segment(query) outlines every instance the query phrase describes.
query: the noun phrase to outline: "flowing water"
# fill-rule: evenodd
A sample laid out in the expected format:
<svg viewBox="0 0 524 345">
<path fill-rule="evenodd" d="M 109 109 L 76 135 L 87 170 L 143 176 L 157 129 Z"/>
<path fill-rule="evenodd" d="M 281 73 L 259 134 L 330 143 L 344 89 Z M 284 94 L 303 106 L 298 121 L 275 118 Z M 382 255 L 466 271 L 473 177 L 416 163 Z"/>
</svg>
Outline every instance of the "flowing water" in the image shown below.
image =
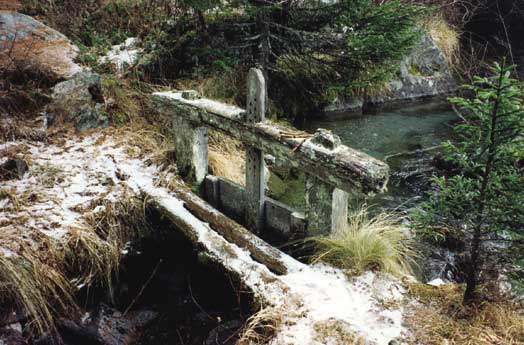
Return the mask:
<svg viewBox="0 0 524 345">
<path fill-rule="evenodd" d="M 336 120 L 311 120 L 301 126 L 305 130 L 313 132 L 318 128 L 323 128 L 331 130 L 341 138 L 342 142 L 346 145 L 364 152 L 389 164 L 391 169 L 391 176 L 388 188 L 388 192 L 375 198 L 370 202 L 390 207 L 396 207 L 414 200 L 422 193 L 422 185 L 427 186 L 427 180 L 431 172 L 431 161 L 439 149 L 439 145 L 451 138 L 452 133 L 451 124 L 458 118 L 448 106 L 440 104 L 428 104 L 423 106 L 409 107 L 397 110 L 359 116 L 349 116 L 344 119 Z M 270 193 L 276 198 L 300 208 L 303 207 L 303 199 L 304 177 L 299 174 L 288 174 L 272 175 L 269 183 Z"/>
</svg>

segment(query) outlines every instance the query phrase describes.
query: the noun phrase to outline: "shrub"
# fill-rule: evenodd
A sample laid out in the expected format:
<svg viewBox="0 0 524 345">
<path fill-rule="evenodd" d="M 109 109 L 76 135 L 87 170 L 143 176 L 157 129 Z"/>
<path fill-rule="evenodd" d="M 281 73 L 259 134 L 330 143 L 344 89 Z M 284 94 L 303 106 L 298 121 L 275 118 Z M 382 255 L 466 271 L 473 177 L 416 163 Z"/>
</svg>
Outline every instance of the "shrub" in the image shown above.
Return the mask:
<svg viewBox="0 0 524 345">
<path fill-rule="evenodd" d="M 347 226 L 324 237 L 318 237 L 311 239 L 315 244 L 317 253 L 315 261 L 322 260 L 344 269 L 359 273 L 369 269 L 385 271 L 395 275 L 411 274 L 416 254 L 407 236 L 405 227 L 401 225 L 400 220 L 397 216 L 383 212 L 371 217 L 366 208 L 359 208 L 349 219 Z"/>
</svg>

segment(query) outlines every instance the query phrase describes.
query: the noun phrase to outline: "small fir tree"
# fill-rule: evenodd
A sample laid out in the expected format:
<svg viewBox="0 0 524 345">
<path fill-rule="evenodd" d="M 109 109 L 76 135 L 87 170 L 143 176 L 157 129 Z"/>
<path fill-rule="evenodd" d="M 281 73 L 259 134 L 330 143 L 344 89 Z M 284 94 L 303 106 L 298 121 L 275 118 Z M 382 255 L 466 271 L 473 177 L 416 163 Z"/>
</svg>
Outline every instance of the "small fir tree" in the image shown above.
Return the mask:
<svg viewBox="0 0 524 345">
<path fill-rule="evenodd" d="M 464 271 L 466 287 L 464 298 L 465 304 L 470 304 L 476 300 L 478 284 L 488 278 L 497 278 L 501 273 L 506 276 L 517 276 L 522 269 L 524 226 L 524 84 L 510 77 L 514 67 L 494 64 L 492 76 L 481 78 L 476 76 L 473 85 L 466 87 L 473 94 L 472 98 L 455 97 L 450 99 L 460 112 L 463 121 L 455 127 L 457 138 L 455 142 L 446 142 L 444 149 L 444 158 L 454 168 L 451 176 L 434 177 L 439 192 L 433 192 L 414 214 L 414 225 L 428 234 L 441 239 L 450 235 L 463 241 L 466 246 L 466 262 Z"/>
</svg>

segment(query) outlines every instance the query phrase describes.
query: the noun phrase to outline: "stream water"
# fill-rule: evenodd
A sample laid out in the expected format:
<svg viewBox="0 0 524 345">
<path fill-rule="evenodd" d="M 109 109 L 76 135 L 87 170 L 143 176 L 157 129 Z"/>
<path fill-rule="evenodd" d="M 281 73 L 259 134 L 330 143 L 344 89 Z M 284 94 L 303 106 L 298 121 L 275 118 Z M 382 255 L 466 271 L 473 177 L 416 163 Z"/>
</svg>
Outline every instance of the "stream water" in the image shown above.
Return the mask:
<svg viewBox="0 0 524 345">
<path fill-rule="evenodd" d="M 370 203 L 388 207 L 394 207 L 415 202 L 422 192 L 421 187 L 427 179 L 431 168 L 431 161 L 437 152 L 441 143 L 451 138 L 452 134 L 451 124 L 458 119 L 454 112 L 447 106 L 443 104 L 427 104 L 423 105 L 407 107 L 397 110 L 387 111 L 359 116 L 351 116 L 338 120 L 311 120 L 298 126 L 312 133 L 318 128 L 323 128 L 331 130 L 341 138 L 342 142 L 346 145 L 364 152 L 374 157 L 385 161 L 390 165 L 391 175 L 387 192 L 372 199 Z M 270 194 L 281 201 L 291 204 L 296 207 L 303 208 L 304 177 L 297 173 L 284 173 L 276 171 L 272 175 L 269 182 Z"/>
</svg>

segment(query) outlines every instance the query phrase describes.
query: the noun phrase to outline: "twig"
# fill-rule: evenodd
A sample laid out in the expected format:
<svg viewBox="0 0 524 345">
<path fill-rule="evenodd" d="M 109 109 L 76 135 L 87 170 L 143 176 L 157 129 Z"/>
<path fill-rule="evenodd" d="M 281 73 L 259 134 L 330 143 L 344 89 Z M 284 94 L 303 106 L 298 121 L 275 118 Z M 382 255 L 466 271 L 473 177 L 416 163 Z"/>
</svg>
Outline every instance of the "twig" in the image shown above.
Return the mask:
<svg viewBox="0 0 524 345">
<path fill-rule="evenodd" d="M 407 156 L 422 153 L 435 150 L 441 148 L 442 146 L 443 145 L 438 145 L 436 146 L 435 146 L 423 149 L 418 149 L 413 151 L 403 152 L 398 153 L 386 156 L 384 159 L 384 161 L 386 161 L 391 158 L 405 156 Z"/>
<path fill-rule="evenodd" d="M 149 284 L 154 276 L 158 270 L 160 266 L 160 265 L 163 261 L 161 258 L 155 267 L 147 281 L 144 283 L 139 292 L 137 295 L 126 309 L 123 314 L 125 316 L 130 310 L 141 296 L 143 293 L 145 289 Z"/>
<path fill-rule="evenodd" d="M 188 277 L 188 286 L 191 298 L 193 302 L 201 312 L 202 312 L 210 319 L 216 321 L 213 317 L 202 308 L 196 300 L 192 292 L 190 274 Z"/>
<path fill-rule="evenodd" d="M 291 152 L 293 153 L 297 151 L 305 142 L 305 141 L 309 139 L 310 138 L 305 138 L 293 148 Z"/>
</svg>

